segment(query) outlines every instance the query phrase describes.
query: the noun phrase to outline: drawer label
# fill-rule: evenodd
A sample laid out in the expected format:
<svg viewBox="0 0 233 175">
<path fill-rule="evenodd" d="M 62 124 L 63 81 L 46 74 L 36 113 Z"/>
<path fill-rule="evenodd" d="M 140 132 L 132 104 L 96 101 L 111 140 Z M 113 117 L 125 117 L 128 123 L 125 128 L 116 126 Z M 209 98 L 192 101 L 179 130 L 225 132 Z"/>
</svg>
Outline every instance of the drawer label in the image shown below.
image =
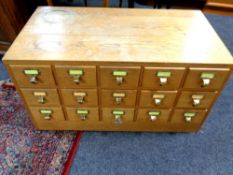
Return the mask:
<svg viewBox="0 0 233 175">
<path fill-rule="evenodd" d="M 40 112 L 42 114 L 48 114 L 46 115 L 51 114 L 52 114 L 52 110 L 48 109 L 41 109 Z"/>
<path fill-rule="evenodd" d="M 158 72 L 157 73 L 157 77 L 170 77 L 171 76 L 171 72 L 164 71 L 160 71 Z"/>
<path fill-rule="evenodd" d="M 153 99 L 161 99 L 165 98 L 165 95 L 163 94 L 154 94 L 153 97 Z"/>
<path fill-rule="evenodd" d="M 71 69 L 68 71 L 69 75 L 83 75 L 84 73 L 84 71 L 80 69 L 79 70 L 75 70 Z"/>
<path fill-rule="evenodd" d="M 215 76 L 215 74 L 213 73 L 202 73 L 201 76 L 202 79 L 213 79 Z"/>
<path fill-rule="evenodd" d="M 156 116 L 160 115 L 160 112 L 158 111 L 151 111 L 147 113 L 150 115 L 148 116 Z"/>
<path fill-rule="evenodd" d="M 29 75 L 38 75 L 39 73 L 39 71 L 35 69 L 26 69 L 25 71 L 24 69 L 24 74 Z"/>
<path fill-rule="evenodd" d="M 127 72 L 125 71 L 113 71 L 113 76 L 126 76 L 127 74 Z"/>
<path fill-rule="evenodd" d="M 89 114 L 89 111 L 85 109 L 78 109 L 77 112 L 77 114 L 85 115 Z"/>
<path fill-rule="evenodd" d="M 204 95 L 201 95 L 196 94 L 192 95 L 192 98 L 195 99 L 203 99 L 204 97 Z"/>
<path fill-rule="evenodd" d="M 116 110 L 115 110 L 111 113 L 114 115 L 124 115 L 126 113 L 124 111 Z"/>
<path fill-rule="evenodd" d="M 124 93 L 113 93 L 113 97 L 122 97 L 122 98 L 126 96 L 126 94 Z"/>
<path fill-rule="evenodd" d="M 44 97 L 45 95 L 46 97 L 46 92 L 33 92 L 33 95 L 37 97 L 40 96 Z"/>
<path fill-rule="evenodd" d="M 85 97 L 87 95 L 86 92 L 75 92 L 72 94 L 76 97 Z"/>
<path fill-rule="evenodd" d="M 196 112 L 185 112 L 184 115 L 186 117 L 195 117 L 196 116 Z"/>
</svg>

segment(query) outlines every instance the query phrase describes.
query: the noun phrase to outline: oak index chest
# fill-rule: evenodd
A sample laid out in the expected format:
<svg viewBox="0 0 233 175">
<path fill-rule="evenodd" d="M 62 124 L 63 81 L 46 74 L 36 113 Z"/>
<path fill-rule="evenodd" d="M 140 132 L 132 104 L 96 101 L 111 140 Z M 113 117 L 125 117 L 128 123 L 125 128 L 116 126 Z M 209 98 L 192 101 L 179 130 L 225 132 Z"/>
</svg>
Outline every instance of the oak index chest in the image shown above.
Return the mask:
<svg viewBox="0 0 233 175">
<path fill-rule="evenodd" d="M 110 131 L 135 131 L 194 132 L 199 130 L 228 79 L 233 67 L 233 61 L 232 57 L 214 30 L 200 11 L 178 10 L 152 10 L 130 9 L 86 8 L 41 7 L 36 10 L 6 54 L 3 60 L 22 98 L 36 128 L 44 130 L 87 130 Z"/>
</svg>

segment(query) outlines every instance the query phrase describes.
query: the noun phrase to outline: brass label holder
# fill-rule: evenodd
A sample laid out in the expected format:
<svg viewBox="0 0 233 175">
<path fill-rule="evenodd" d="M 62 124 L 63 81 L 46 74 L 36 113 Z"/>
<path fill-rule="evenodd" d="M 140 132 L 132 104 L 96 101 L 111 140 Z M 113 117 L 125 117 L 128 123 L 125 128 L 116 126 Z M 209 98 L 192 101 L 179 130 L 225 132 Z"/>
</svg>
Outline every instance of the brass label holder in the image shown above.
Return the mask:
<svg viewBox="0 0 233 175">
<path fill-rule="evenodd" d="M 89 112 L 89 110 L 85 109 L 77 109 L 76 113 L 77 113 L 82 121 L 86 120 L 88 116 Z"/>
<path fill-rule="evenodd" d="M 115 121 L 113 122 L 116 124 L 122 124 L 123 123 L 123 119 L 122 118 L 124 114 L 125 116 L 125 112 L 121 110 L 113 110 L 112 113 L 114 116 Z"/>
<path fill-rule="evenodd" d="M 149 112 L 148 113 L 150 121 L 152 121 L 152 122 L 157 120 L 158 116 L 162 113 L 158 111 L 151 111 Z"/>
<path fill-rule="evenodd" d="M 50 120 L 52 116 L 51 116 L 53 112 L 51 109 L 41 109 L 40 112 L 43 116 L 45 120 Z"/>
<path fill-rule="evenodd" d="M 116 104 L 121 104 L 122 103 L 124 98 L 125 98 L 126 94 L 124 93 L 120 93 L 117 92 L 113 93 L 113 96 L 115 99 Z"/>
<path fill-rule="evenodd" d="M 127 71 L 113 71 L 112 75 L 114 76 L 117 84 L 119 85 L 123 84 L 124 80 L 124 77 L 127 76 L 128 72 L 127 74 Z"/>
<path fill-rule="evenodd" d="M 168 82 L 168 78 L 171 77 L 172 73 L 168 71 L 158 71 L 156 74 L 157 78 L 158 76 L 160 81 L 160 86 L 166 85 Z"/>
<path fill-rule="evenodd" d="M 185 112 L 184 115 L 186 123 L 187 122 L 191 122 L 196 115 L 196 112 Z"/>
<path fill-rule="evenodd" d="M 212 79 L 216 76 L 214 75 L 216 74 L 212 73 L 203 72 L 203 74 L 202 72 L 200 77 L 202 80 L 202 87 L 206 87 L 210 85 L 211 81 L 211 79 Z"/>
<path fill-rule="evenodd" d="M 152 97 L 154 101 L 155 105 L 161 105 L 162 102 L 165 97 L 165 95 L 163 94 L 154 94 Z"/>
<path fill-rule="evenodd" d="M 24 74 L 28 76 L 29 76 L 29 82 L 33 84 L 34 84 L 38 83 L 38 79 L 39 71 L 36 69 L 27 69 L 23 70 Z"/>
<path fill-rule="evenodd" d="M 37 102 L 41 104 L 44 104 L 46 100 L 45 98 L 47 94 L 45 93 L 47 92 L 33 92 L 33 95 L 37 98 Z"/>
<path fill-rule="evenodd" d="M 81 69 L 69 69 L 68 72 L 69 75 L 73 77 L 73 81 L 77 84 L 81 83 L 80 82 L 81 77 L 84 75 L 84 71 Z"/>
<path fill-rule="evenodd" d="M 201 101 L 204 97 L 204 95 L 200 94 L 196 94 L 192 95 L 192 102 L 193 106 L 197 106 L 200 105 Z"/>
<path fill-rule="evenodd" d="M 77 97 L 77 101 L 79 104 L 83 104 L 85 102 L 85 98 L 87 95 L 87 93 L 85 92 L 74 92 L 73 95 L 76 99 Z"/>
</svg>

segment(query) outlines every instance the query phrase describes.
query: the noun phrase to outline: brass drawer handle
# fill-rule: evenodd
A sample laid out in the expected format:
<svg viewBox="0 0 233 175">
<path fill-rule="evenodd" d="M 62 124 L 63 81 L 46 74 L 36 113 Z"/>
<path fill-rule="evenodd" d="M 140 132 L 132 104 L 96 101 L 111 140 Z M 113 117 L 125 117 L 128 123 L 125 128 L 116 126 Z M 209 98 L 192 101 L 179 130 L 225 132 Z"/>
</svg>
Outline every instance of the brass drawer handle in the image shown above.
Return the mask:
<svg viewBox="0 0 233 175">
<path fill-rule="evenodd" d="M 152 111 L 148 112 L 148 113 L 150 121 L 154 122 L 155 121 L 156 121 L 158 117 L 161 113 L 158 111 Z"/>
<path fill-rule="evenodd" d="M 115 99 L 116 104 L 121 104 L 122 103 L 124 98 L 125 98 L 126 94 L 124 93 L 113 93 L 113 96 Z"/>
<path fill-rule="evenodd" d="M 73 81 L 77 84 L 79 84 L 82 76 L 84 75 L 84 71 L 81 69 L 70 69 L 68 72 L 69 75 L 73 77 Z"/>
<path fill-rule="evenodd" d="M 50 109 L 41 109 L 40 112 L 43 116 L 44 119 L 47 120 L 51 120 L 53 111 Z"/>
<path fill-rule="evenodd" d="M 203 74 L 202 72 L 200 77 L 202 80 L 202 87 L 206 87 L 210 85 L 211 81 L 211 78 L 212 80 L 215 76 L 215 74 L 213 73 L 207 73 L 203 72 Z"/>
<path fill-rule="evenodd" d="M 154 99 L 155 106 L 156 105 L 161 105 L 162 102 L 165 97 L 165 95 L 163 94 L 154 94 L 152 98 Z"/>
<path fill-rule="evenodd" d="M 87 95 L 87 93 L 85 92 L 75 92 L 74 91 L 73 96 L 76 97 L 77 101 L 79 104 L 83 104 L 85 102 L 85 98 Z"/>
<path fill-rule="evenodd" d="M 196 112 L 185 112 L 184 115 L 185 121 L 190 123 L 196 115 Z"/>
<path fill-rule="evenodd" d="M 112 73 L 116 80 L 117 85 L 119 85 L 123 84 L 124 80 L 124 77 L 127 76 L 128 72 L 127 74 L 127 71 L 113 71 L 113 73 Z"/>
<path fill-rule="evenodd" d="M 82 121 L 84 121 L 88 118 L 89 110 L 83 109 L 77 109 L 76 113 L 77 113 Z"/>
<path fill-rule="evenodd" d="M 199 95 L 195 94 L 193 95 L 192 96 L 192 102 L 194 107 L 200 105 L 201 101 L 204 97 L 204 95 Z"/>
<path fill-rule="evenodd" d="M 123 122 L 123 115 L 126 113 L 124 111 L 120 110 L 113 110 L 112 113 L 114 116 L 114 123 L 117 124 L 122 124 Z"/>
<path fill-rule="evenodd" d="M 45 96 L 46 98 L 46 92 L 33 92 L 33 95 L 37 98 L 37 102 L 41 104 L 44 104 L 46 100 Z"/>
<path fill-rule="evenodd" d="M 25 75 L 29 76 L 29 82 L 33 84 L 34 84 L 38 83 L 38 79 L 39 71 L 35 69 L 25 69 L 24 72 Z"/>
<path fill-rule="evenodd" d="M 159 77 L 160 82 L 160 86 L 166 85 L 168 82 L 168 78 L 171 77 L 171 72 L 167 71 L 161 71 L 157 72 L 156 76 Z"/>
</svg>

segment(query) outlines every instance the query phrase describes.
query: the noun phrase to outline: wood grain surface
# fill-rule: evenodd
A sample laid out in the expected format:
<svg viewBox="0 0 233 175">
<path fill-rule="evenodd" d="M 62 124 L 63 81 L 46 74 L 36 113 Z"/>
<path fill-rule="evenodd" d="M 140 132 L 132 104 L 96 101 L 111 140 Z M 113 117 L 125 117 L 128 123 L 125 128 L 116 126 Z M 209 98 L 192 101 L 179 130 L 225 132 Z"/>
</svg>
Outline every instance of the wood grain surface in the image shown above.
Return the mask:
<svg viewBox="0 0 233 175">
<path fill-rule="evenodd" d="M 113 62 L 137 62 L 170 63 L 186 63 L 221 64 L 229 64 L 233 65 L 233 61 L 232 57 L 214 30 L 204 16 L 200 11 L 176 10 L 145 10 L 139 9 L 89 8 L 39 7 L 36 11 L 21 32 L 5 56 L 4 60 L 15 60 L 66 61 L 91 61 L 104 62 L 108 61 Z"/>
</svg>

